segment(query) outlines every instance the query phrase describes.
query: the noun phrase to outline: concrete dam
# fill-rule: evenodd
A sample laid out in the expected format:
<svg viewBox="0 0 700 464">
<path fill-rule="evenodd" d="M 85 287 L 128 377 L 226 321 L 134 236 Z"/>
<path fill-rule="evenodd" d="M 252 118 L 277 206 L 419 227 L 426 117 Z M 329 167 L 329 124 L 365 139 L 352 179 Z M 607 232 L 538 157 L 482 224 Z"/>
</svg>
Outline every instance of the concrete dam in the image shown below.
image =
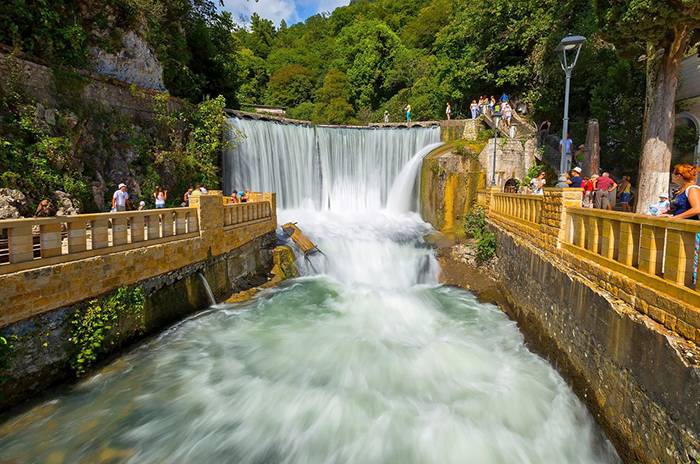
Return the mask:
<svg viewBox="0 0 700 464">
<path fill-rule="evenodd" d="M 190 206 L 163 213 L 115 213 L 36 224 L 11 221 L 0 226 L 10 238 L 11 259 L 0 267 L 0 295 L 6 299 L 0 334 L 13 341 L 2 366 L 7 409 L 0 427 L 2 458 L 13 462 L 450 463 L 557 463 L 691 462 L 698 450 L 698 367 L 686 358 L 674 358 L 678 342 L 694 352 L 694 331 L 658 336 L 653 327 L 629 326 L 626 332 L 610 333 L 613 316 L 605 317 L 607 297 L 592 284 L 570 277 L 558 265 L 559 233 L 570 193 L 553 190 L 541 203 L 520 198 L 519 210 L 497 191 L 484 188 L 478 165 L 452 154 L 438 127 L 394 128 L 338 128 L 230 118 L 231 135 L 240 142 L 223 157 L 223 191 L 197 196 Z M 500 282 L 509 307 L 486 303 L 468 290 L 441 283 L 441 271 L 430 236 L 437 229 L 454 228 L 472 204 L 481 204 L 498 239 Z M 108 320 L 109 336 L 95 341 L 95 362 L 78 381 L 58 390 L 50 387 L 66 380 L 78 354 L 74 339 L 83 335 L 94 300 L 107 308 L 112 301 L 122 302 Z M 277 225 L 294 221 L 324 253 L 284 264 L 279 245 L 291 245 Z M 622 361 L 623 335 L 632 334 L 640 350 L 656 350 L 666 378 L 658 379 L 640 359 Z M 298 275 L 258 291 L 252 299 L 225 302 L 232 294 L 262 285 L 277 270 L 296 266 Z M 53 252 L 34 254 L 19 237 L 30 235 L 37 224 L 42 245 L 54 245 Z M 225 199 L 234 188 L 259 192 L 247 204 L 230 204 Z M 598 401 L 602 384 L 623 396 L 621 405 Z M 426 221 L 425 206 L 440 203 L 440 220 Z M 206 278 L 218 303 L 210 305 L 198 277 Z M 589 303 L 597 317 L 585 319 L 578 307 Z M 585 366 L 569 352 L 591 355 Z M 638 428 L 646 438 L 629 439 Z M 614 317 L 638 317 L 621 310 Z M 42 294 L 25 304 L 29 294 Z"/>
</svg>

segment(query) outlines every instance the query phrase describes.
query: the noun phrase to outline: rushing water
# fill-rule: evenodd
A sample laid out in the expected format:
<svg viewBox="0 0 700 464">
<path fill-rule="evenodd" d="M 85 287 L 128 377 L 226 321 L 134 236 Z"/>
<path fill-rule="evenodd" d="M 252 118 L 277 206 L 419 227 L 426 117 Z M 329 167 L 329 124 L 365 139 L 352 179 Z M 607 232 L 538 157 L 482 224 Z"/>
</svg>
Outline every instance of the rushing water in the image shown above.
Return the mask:
<svg viewBox="0 0 700 464">
<path fill-rule="evenodd" d="M 224 156 L 224 184 L 227 194 L 234 188 L 278 192 L 278 206 L 284 208 L 307 207 L 326 210 L 357 210 L 378 209 L 385 205 L 392 183 L 403 167 L 421 148 L 440 141 L 440 128 L 386 129 L 356 129 L 303 126 L 233 118 L 228 121 L 232 128 L 245 135 L 242 142 Z"/>
<path fill-rule="evenodd" d="M 614 451 L 597 429 L 588 413 L 554 369 L 527 349 L 516 326 L 494 306 L 480 303 L 469 292 L 437 285 L 438 266 L 432 251 L 421 239 L 431 228 L 395 197 L 413 193 L 416 181 L 400 169 L 416 169 L 406 159 L 393 176 L 385 198 L 396 198 L 396 209 L 370 208 L 353 212 L 353 208 L 291 209 L 280 212 L 280 221 L 295 220 L 323 251 L 309 265 L 302 262 L 307 275 L 260 294 L 255 300 L 234 305 L 218 305 L 181 323 L 125 355 L 73 389 L 6 422 L 0 428 L 0 458 L 22 462 L 81 462 L 178 463 L 398 463 L 550 464 L 619 462 Z"/>
</svg>

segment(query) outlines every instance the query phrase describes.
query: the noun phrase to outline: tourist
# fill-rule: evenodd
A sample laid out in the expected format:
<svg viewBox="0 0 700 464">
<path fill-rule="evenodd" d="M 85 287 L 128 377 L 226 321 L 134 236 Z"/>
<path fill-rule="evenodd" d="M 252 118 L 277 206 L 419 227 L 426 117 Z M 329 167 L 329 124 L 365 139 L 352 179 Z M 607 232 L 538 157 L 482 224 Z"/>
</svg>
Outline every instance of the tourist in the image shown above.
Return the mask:
<svg viewBox="0 0 700 464">
<path fill-rule="evenodd" d="M 50 217 L 55 215 L 55 210 L 49 199 L 44 199 L 39 202 L 34 217 Z"/>
<path fill-rule="evenodd" d="M 250 191 L 246 190 L 242 192 L 240 192 L 240 199 L 241 203 L 247 203 L 249 199 L 249 192 Z"/>
<path fill-rule="evenodd" d="M 508 127 L 512 126 L 511 125 L 512 115 L 512 109 L 509 104 L 508 102 L 504 102 L 501 109 L 502 113 L 503 119 Z"/>
<path fill-rule="evenodd" d="M 472 119 L 477 119 L 477 118 L 479 114 L 479 106 L 475 99 L 473 99 L 470 108 Z"/>
<path fill-rule="evenodd" d="M 663 216 L 667 215 L 670 209 L 670 204 L 668 194 L 663 194 L 659 195 L 659 202 L 648 205 L 647 210 L 647 215 L 658 216 Z"/>
<path fill-rule="evenodd" d="M 508 95 L 504 92 L 501 97 L 500 100 L 502 102 L 508 102 L 509 100 L 509 99 Z"/>
<path fill-rule="evenodd" d="M 391 121 L 390 120 L 389 112 L 385 110 L 384 113 L 383 120 L 385 124 L 387 124 Z"/>
<path fill-rule="evenodd" d="M 183 196 L 183 206 L 189 206 L 190 197 L 193 191 L 193 188 L 190 186 Z"/>
<path fill-rule="evenodd" d="M 582 185 L 584 191 L 583 193 L 582 206 L 585 208 L 593 208 L 593 193 L 595 190 L 596 182 L 599 175 L 595 175 L 590 177 L 584 177 Z"/>
<path fill-rule="evenodd" d="M 700 187 L 696 183 L 698 172 L 698 167 L 686 163 L 676 164 L 673 170 L 672 177 L 672 182 L 679 186 L 671 204 L 671 208 L 674 219 L 699 219 L 700 211 Z"/>
<path fill-rule="evenodd" d="M 409 104 L 407 104 L 404 109 L 406 117 L 406 122 L 410 124 L 411 122 L 412 115 L 411 112 L 411 105 Z"/>
<path fill-rule="evenodd" d="M 538 176 L 532 179 L 530 183 L 531 190 L 534 195 L 543 195 L 544 192 L 543 189 L 546 182 L 545 177 L 546 173 L 543 171 L 538 174 Z"/>
<path fill-rule="evenodd" d="M 232 203 L 237 204 L 235 203 L 239 203 L 239 200 L 238 193 L 237 189 L 233 189 L 230 198 Z"/>
<path fill-rule="evenodd" d="M 488 103 L 490 114 L 493 114 L 495 110 L 496 102 L 496 100 L 494 96 L 491 96 L 491 97 Z"/>
<path fill-rule="evenodd" d="M 567 133 L 567 137 L 566 141 L 560 139 L 559 149 L 561 154 L 562 148 L 564 146 L 565 165 L 563 170 L 568 170 L 572 164 L 573 152 L 572 150 L 573 146 L 573 142 L 570 133 Z"/>
<path fill-rule="evenodd" d="M 631 178 L 628 176 L 623 176 L 620 184 L 618 188 L 618 200 L 620 204 L 622 211 L 627 212 L 631 212 L 631 208 L 630 204 L 632 197 L 632 189 Z"/>
<path fill-rule="evenodd" d="M 481 99 L 481 101 L 480 105 L 482 114 L 488 114 L 490 113 L 489 102 L 488 97 L 484 95 Z"/>
<path fill-rule="evenodd" d="M 201 194 L 208 194 L 208 190 L 203 186 L 199 186 L 198 189 L 199 190 Z"/>
<path fill-rule="evenodd" d="M 556 189 L 557 188 L 566 188 L 570 187 L 571 181 L 568 174 L 566 173 L 565 173 L 559 176 L 557 184 L 555 184 Z"/>
<path fill-rule="evenodd" d="M 139 205 L 137 209 L 138 211 L 142 211 L 146 209 L 146 204 L 143 200 L 139 202 Z M 155 207 L 158 208 L 158 206 Z"/>
<path fill-rule="evenodd" d="M 112 211 L 126 211 L 129 204 L 129 195 L 127 191 L 127 187 L 124 183 L 120 183 L 117 190 L 114 192 L 112 200 Z"/>
<path fill-rule="evenodd" d="M 616 198 L 611 194 L 617 187 L 617 183 L 611 178 L 608 172 L 603 172 L 601 176 L 597 179 L 594 197 L 595 208 L 602 209 L 612 210 L 614 205 L 611 199 Z"/>
<path fill-rule="evenodd" d="M 451 114 L 452 112 L 450 103 L 448 101 L 447 106 L 445 111 L 447 119 L 447 120 L 451 120 Z"/>
<path fill-rule="evenodd" d="M 165 208 L 165 202 L 167 199 L 167 190 L 163 190 L 159 187 L 161 186 L 156 186 L 156 188 L 153 194 L 155 201 L 155 205 L 156 209 Z"/>
<path fill-rule="evenodd" d="M 581 176 L 582 169 L 580 167 L 576 167 L 571 171 L 570 186 L 572 188 L 582 188 L 583 186 L 583 179 Z"/>
</svg>

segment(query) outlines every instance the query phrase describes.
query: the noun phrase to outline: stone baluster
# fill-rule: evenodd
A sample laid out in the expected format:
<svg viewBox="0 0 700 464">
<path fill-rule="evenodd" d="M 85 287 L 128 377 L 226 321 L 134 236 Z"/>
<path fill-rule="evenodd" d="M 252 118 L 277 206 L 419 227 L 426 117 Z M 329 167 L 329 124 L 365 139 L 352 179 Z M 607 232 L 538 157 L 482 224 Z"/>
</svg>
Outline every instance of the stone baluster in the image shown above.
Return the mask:
<svg viewBox="0 0 700 464">
<path fill-rule="evenodd" d="M 620 223 L 619 230 L 619 237 L 617 261 L 625 265 L 633 267 L 637 265 L 639 257 L 640 224 L 624 221 Z"/>
<path fill-rule="evenodd" d="M 187 213 L 187 232 L 190 233 L 196 232 L 199 230 L 198 223 L 198 219 L 196 211 L 192 210 Z M 231 208 L 229 207 L 229 219 L 231 215 Z"/>
<path fill-rule="evenodd" d="M 92 237 L 92 249 L 97 249 L 104 248 L 109 246 L 109 219 L 105 218 L 103 219 L 99 219 L 92 221 L 91 229 Z"/>
<path fill-rule="evenodd" d="M 140 242 L 144 240 L 144 236 L 145 220 L 143 215 L 139 215 L 131 218 L 130 227 L 131 239 L 131 243 L 135 243 Z"/>
<path fill-rule="evenodd" d="M 586 219 L 586 249 L 594 253 L 598 254 L 599 250 L 600 240 L 600 218 L 591 216 L 587 216 Z"/>
<path fill-rule="evenodd" d="M 160 238 L 161 236 L 160 214 L 156 213 L 157 214 L 149 214 L 146 218 L 147 222 L 147 226 L 148 240 L 154 240 Z"/>
<path fill-rule="evenodd" d="M 61 256 L 62 251 L 61 223 L 51 223 L 40 225 L 40 249 L 42 258 L 46 258 L 56 256 Z"/>
<path fill-rule="evenodd" d="M 587 224 L 586 223 L 585 216 L 579 215 L 573 215 L 574 233 L 573 239 L 576 246 L 583 248 L 585 247 L 586 241 Z"/>
<path fill-rule="evenodd" d="M 127 218 L 123 216 L 118 216 L 111 219 L 112 223 L 112 245 L 115 246 L 126 244 L 128 240 L 127 223 Z"/>
<path fill-rule="evenodd" d="M 667 235 L 664 275 L 664 279 L 692 288 L 695 246 L 695 233 L 669 229 Z"/>
<path fill-rule="evenodd" d="M 179 210 L 175 212 L 175 220 L 176 226 L 175 235 L 181 235 L 186 233 L 186 228 L 187 220 L 186 215 L 188 214 L 184 211 Z"/>
<path fill-rule="evenodd" d="M 32 226 L 28 224 L 26 225 L 18 225 L 7 229 L 8 235 L 9 259 L 10 263 L 17 263 L 29 261 L 33 260 L 33 243 Z"/>
<path fill-rule="evenodd" d="M 173 214 L 171 210 L 166 212 L 162 213 L 161 217 L 162 231 L 162 238 L 173 236 L 174 229 L 173 228 Z"/>
<path fill-rule="evenodd" d="M 67 223 L 68 247 L 68 253 L 76 253 L 86 251 L 86 232 L 87 222 L 83 220 L 78 220 L 76 221 L 72 221 Z"/>
<path fill-rule="evenodd" d="M 618 243 L 620 236 L 620 222 L 612 219 L 602 218 L 601 244 L 601 255 L 606 258 L 613 259 L 617 256 L 618 248 Z"/>
<path fill-rule="evenodd" d="M 665 229 L 648 225 L 643 225 L 641 229 L 639 260 L 639 269 L 646 273 L 654 275 L 661 275 L 663 270 L 663 257 L 665 234 Z"/>
</svg>

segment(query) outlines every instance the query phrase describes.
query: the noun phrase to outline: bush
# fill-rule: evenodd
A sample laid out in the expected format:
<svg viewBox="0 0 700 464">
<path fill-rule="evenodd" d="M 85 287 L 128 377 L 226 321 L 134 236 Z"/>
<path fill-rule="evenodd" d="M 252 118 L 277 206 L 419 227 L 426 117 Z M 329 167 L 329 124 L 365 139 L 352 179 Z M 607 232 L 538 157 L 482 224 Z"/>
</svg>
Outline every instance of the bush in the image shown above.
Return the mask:
<svg viewBox="0 0 700 464">
<path fill-rule="evenodd" d="M 476 243 L 477 249 L 476 258 L 479 263 L 485 262 L 491 259 L 495 255 L 496 249 L 496 239 L 495 234 L 487 230 L 478 237 Z"/>
<path fill-rule="evenodd" d="M 465 229 L 468 235 L 474 238 L 476 242 L 476 258 L 478 263 L 483 263 L 489 260 L 495 255 L 496 249 L 496 239 L 495 235 L 487 229 L 486 215 L 485 211 L 482 207 L 476 206 L 467 215 L 465 223 Z"/>
</svg>

